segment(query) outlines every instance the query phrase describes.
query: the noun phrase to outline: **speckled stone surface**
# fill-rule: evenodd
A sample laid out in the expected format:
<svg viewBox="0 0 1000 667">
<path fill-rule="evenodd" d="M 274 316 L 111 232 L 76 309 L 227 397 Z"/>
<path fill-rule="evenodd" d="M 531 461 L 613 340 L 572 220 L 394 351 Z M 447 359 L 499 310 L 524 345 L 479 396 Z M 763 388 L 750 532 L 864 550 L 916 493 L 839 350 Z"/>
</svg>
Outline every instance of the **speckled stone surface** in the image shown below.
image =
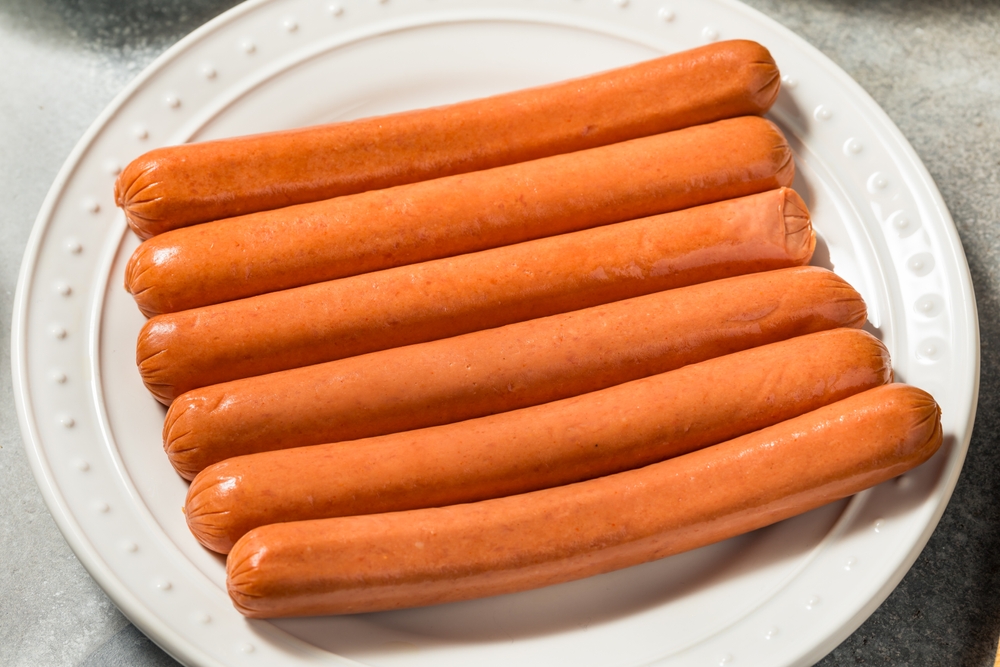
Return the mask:
<svg viewBox="0 0 1000 667">
<path fill-rule="evenodd" d="M 964 243 L 976 291 L 982 341 L 982 382 L 976 426 L 964 471 L 944 517 L 916 564 L 884 604 L 850 637 L 818 664 L 898 666 L 953 665 L 984 667 L 992 665 L 1000 627 L 1000 460 L 996 437 L 1000 411 L 1000 220 L 1000 3 L 945 0 L 747 0 L 747 4 L 778 20 L 824 52 L 867 90 L 909 139 L 941 190 Z M 0 5 L 0 303 L 0 483 L 6 503 L 0 518 L 0 665 L 7 667 L 177 665 L 124 618 L 75 558 L 50 517 L 28 466 L 14 411 L 10 365 L 10 326 L 18 269 L 31 226 L 58 169 L 84 131 L 122 87 L 170 44 L 234 3 L 224 0 L 4 0 Z"/>
</svg>

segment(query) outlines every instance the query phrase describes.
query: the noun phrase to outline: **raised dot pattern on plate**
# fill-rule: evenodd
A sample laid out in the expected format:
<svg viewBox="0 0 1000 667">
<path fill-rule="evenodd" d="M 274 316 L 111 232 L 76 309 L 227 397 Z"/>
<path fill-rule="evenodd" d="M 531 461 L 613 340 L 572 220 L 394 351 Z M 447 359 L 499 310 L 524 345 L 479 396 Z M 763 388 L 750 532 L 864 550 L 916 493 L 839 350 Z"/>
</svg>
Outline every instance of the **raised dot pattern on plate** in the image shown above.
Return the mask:
<svg viewBox="0 0 1000 667">
<path fill-rule="evenodd" d="M 920 239 L 915 235 L 921 226 L 901 207 L 886 214 L 882 214 L 883 204 L 873 201 L 872 206 L 879 221 L 890 226 L 896 239 Z M 921 339 L 918 334 L 919 340 L 910 342 L 913 356 L 924 363 L 937 363 L 945 358 L 944 351 L 947 345 L 940 337 L 926 334 Z M 898 270 L 905 268 L 908 275 L 923 278 L 930 276 L 935 268 L 934 255 L 927 250 L 914 253 L 910 251 L 909 258 L 899 262 Z M 864 184 L 867 194 L 882 198 L 887 197 L 893 192 L 893 176 L 882 169 L 870 172 Z M 915 310 L 924 318 L 935 318 L 945 314 L 947 310 L 943 298 L 937 294 L 923 294 L 917 298 L 914 304 Z M 842 151 L 847 158 L 856 158 L 864 152 L 864 144 L 856 135 L 843 138 Z M 830 121 L 834 115 L 828 104 L 820 102 L 813 107 L 813 117 L 819 121 Z M 782 76 L 783 85 L 793 88 L 794 77 L 787 73 Z M 891 244 L 894 251 L 898 244 Z M 915 285 L 907 286 L 916 290 Z"/>
<path fill-rule="evenodd" d="M 948 346 L 943 339 L 933 337 L 923 340 L 918 344 L 917 353 L 918 358 L 925 362 L 938 362 L 944 357 L 944 353 Z"/>
<path fill-rule="evenodd" d="M 927 252 L 924 252 L 913 255 L 907 262 L 907 268 L 914 274 L 921 277 L 929 274 L 934 268 L 935 264 L 933 255 Z"/>
<path fill-rule="evenodd" d="M 941 297 L 935 294 L 926 294 L 918 299 L 915 304 L 915 308 L 918 313 L 924 317 L 931 318 L 938 316 L 944 312 L 945 306 Z"/>
<path fill-rule="evenodd" d="M 878 172 L 874 172 L 869 177 L 866 184 L 869 193 L 874 194 L 886 189 L 889 185 L 889 181 L 885 174 Z"/>
</svg>

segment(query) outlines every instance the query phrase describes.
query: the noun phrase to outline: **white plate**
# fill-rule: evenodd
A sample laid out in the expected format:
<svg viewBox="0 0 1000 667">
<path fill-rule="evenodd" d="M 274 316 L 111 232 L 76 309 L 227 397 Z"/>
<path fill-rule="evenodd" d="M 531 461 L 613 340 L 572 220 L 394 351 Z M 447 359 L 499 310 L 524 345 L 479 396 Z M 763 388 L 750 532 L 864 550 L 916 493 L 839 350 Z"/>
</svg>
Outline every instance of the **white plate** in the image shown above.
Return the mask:
<svg viewBox="0 0 1000 667">
<path fill-rule="evenodd" d="M 969 271 L 953 224 L 927 172 L 893 124 L 857 84 L 809 45 L 767 18 L 732 1 L 478 0 L 279 0 L 248 3 L 216 19 L 176 45 L 129 86 L 95 123 L 67 160 L 40 213 L 24 259 L 15 308 L 13 366 L 21 425 L 33 470 L 54 517 L 79 558 L 125 614 L 163 648 L 188 665 L 362 664 L 383 667 L 427 665 L 805 665 L 819 659 L 858 626 L 902 578 L 935 527 L 956 482 L 969 441 L 978 391 L 978 330 Z M 133 364 L 134 340 L 143 319 L 121 286 L 124 262 L 137 244 L 111 200 L 113 179 L 123 165 L 152 146 L 350 118 L 454 101 L 602 70 L 721 38 L 752 38 L 772 49 L 786 82 L 773 113 L 793 143 L 799 169 L 796 185 L 811 207 L 821 241 L 815 262 L 833 268 L 860 289 L 871 309 L 871 326 L 891 348 L 898 378 L 929 390 L 942 404 L 946 445 L 934 459 L 910 474 L 853 498 L 729 542 L 631 569 L 539 591 L 424 609 L 338 618 L 247 622 L 233 610 L 224 591 L 224 561 L 200 548 L 186 530 L 181 509 L 187 485 L 170 469 L 159 443 L 163 409 L 145 393 Z"/>
</svg>

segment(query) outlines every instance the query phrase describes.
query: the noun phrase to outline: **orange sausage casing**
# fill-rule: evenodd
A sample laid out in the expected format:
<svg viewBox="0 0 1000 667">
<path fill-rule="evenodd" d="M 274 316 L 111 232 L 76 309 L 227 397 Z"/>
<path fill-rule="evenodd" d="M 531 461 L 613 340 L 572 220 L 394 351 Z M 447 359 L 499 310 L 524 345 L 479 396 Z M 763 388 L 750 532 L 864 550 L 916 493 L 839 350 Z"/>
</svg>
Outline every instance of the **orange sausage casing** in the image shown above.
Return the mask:
<svg viewBox="0 0 1000 667">
<path fill-rule="evenodd" d="M 785 189 L 751 197 L 470 254 L 361 275 L 154 317 L 141 330 L 137 347 L 137 363 L 146 386 L 163 402 L 197 387 L 485 329 L 666 289 L 740 274 L 803 264 L 810 259 L 816 241 L 803 203 L 793 191 Z"/>
<path fill-rule="evenodd" d="M 240 456 L 223 461 L 203 470 L 190 485 L 186 505 L 187 524 L 196 538 L 207 548 L 226 554 L 248 530 L 273 523 L 443 506 L 523 493 L 632 469 L 686 453 L 783 421 L 892 380 L 888 350 L 872 335 L 854 328 L 816 333 L 728 355 L 576 397 L 463 422 L 361 440 Z"/>
<path fill-rule="evenodd" d="M 836 274 L 817 267 L 800 267 L 724 279 L 629 300 L 449 338 L 197 389 L 183 394 L 170 405 L 163 428 L 164 447 L 174 468 L 188 480 L 207 466 L 237 455 L 362 438 L 455 422 L 570 397 L 745 349 L 836 327 L 861 327 L 867 317 L 863 298 Z"/>
<path fill-rule="evenodd" d="M 776 99 L 780 85 L 778 69 L 767 50 L 755 42 L 730 40 L 572 81 L 436 108 L 281 132 L 154 149 L 129 164 L 116 181 L 115 198 L 134 231 L 143 239 L 180 226 L 503 165 L 599 146 L 736 116 L 764 114 Z"/>
<path fill-rule="evenodd" d="M 695 452 L 633 470 L 560 487 L 462 505 L 368 515 L 273 524 L 251 530 L 236 543 L 227 559 L 228 589 L 238 611 L 252 618 L 368 612 L 442 603 L 532 589 L 623 568 L 703 546 L 777 522 L 857 492 L 901 474 L 927 460 L 942 444 L 939 408 L 929 394 L 907 385 L 891 384 L 875 388 L 773 426 Z"/>
<path fill-rule="evenodd" d="M 792 184 L 795 163 L 785 138 L 771 122 L 759 117 L 741 117 L 571 154 L 209 223 L 167 233 L 142 243 L 127 263 L 125 283 L 145 315 L 177 311 L 323 281 L 565 233 L 743 196 Z"/>
</svg>

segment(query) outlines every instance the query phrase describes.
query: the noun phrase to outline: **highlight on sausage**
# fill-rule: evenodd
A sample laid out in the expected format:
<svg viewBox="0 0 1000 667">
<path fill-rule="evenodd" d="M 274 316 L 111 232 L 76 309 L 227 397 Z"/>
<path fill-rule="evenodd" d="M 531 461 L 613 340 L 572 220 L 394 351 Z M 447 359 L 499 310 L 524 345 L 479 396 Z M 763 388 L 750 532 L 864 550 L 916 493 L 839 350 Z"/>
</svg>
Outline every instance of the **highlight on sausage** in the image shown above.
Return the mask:
<svg viewBox="0 0 1000 667">
<path fill-rule="evenodd" d="M 800 337 L 728 355 L 576 397 L 463 422 L 366 439 L 229 458 L 202 471 L 189 486 L 185 516 L 191 532 L 205 547 L 224 554 L 250 529 L 273 523 L 444 506 L 528 492 L 633 469 L 686 453 L 772 425 L 890 381 L 892 374 L 888 350 L 870 334 L 856 329 L 838 329 Z"/>
<path fill-rule="evenodd" d="M 446 507 L 273 524 L 251 530 L 236 543 L 227 559 L 227 588 L 237 610 L 255 618 L 367 612 L 435 604 L 532 589 L 627 567 L 703 546 L 777 522 L 883 482 L 925 462 L 942 444 L 940 409 L 929 394 L 907 385 L 891 384 L 878 387 L 770 427 L 695 452 L 637 469 L 573 484 L 518 495 Z"/>
<path fill-rule="evenodd" d="M 730 202 L 670 216 L 666 215 L 367 274 L 154 317 L 141 330 L 137 345 L 137 363 L 146 386 L 165 402 L 189 389 L 425 341 L 434 340 L 733 275 L 805 264 L 813 253 L 814 233 L 797 196 L 787 189 L 763 200 L 758 215 L 742 216 L 739 202 Z"/>
<path fill-rule="evenodd" d="M 127 264 L 125 285 L 146 315 L 178 311 L 349 276 L 487 249 L 744 196 L 792 184 L 795 163 L 785 137 L 770 121 L 751 115 L 570 154 L 204 224 L 163 234 L 140 245 Z"/>
<path fill-rule="evenodd" d="M 236 455 L 369 437 L 465 420 L 574 396 L 734 352 L 814 332 L 840 327 L 862 327 L 867 315 L 862 297 L 835 273 L 816 267 L 802 267 L 746 275 L 667 291 L 645 297 L 519 323 L 459 336 L 196 389 L 179 396 L 168 409 L 163 431 L 164 447 L 172 464 L 187 480 L 209 465 Z"/>
<path fill-rule="evenodd" d="M 740 40 L 721 42 L 583 78 L 442 107 L 307 128 L 155 149 L 128 164 L 115 183 L 115 199 L 139 238 L 147 238 L 173 228 L 349 194 L 500 166 L 599 146 L 737 116 L 764 114 L 777 98 L 781 78 L 768 50 L 753 42 Z"/>
</svg>

